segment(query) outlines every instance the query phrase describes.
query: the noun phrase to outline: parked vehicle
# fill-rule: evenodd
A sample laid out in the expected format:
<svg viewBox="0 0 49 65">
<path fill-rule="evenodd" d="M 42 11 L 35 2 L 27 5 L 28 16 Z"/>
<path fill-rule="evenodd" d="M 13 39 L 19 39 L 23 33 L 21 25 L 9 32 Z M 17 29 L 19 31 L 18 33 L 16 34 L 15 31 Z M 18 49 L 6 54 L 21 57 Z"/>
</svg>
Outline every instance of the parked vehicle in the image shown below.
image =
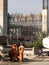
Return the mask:
<svg viewBox="0 0 49 65">
<path fill-rule="evenodd" d="M 43 42 L 43 46 L 46 48 L 49 48 L 49 37 L 45 37 L 47 38 L 44 38 L 42 42 Z"/>
<path fill-rule="evenodd" d="M 42 41 L 43 45 L 44 48 L 42 49 L 43 53 L 46 53 L 43 55 L 48 55 L 49 57 L 49 37 L 45 37 L 45 39 L 44 37 Z"/>
</svg>

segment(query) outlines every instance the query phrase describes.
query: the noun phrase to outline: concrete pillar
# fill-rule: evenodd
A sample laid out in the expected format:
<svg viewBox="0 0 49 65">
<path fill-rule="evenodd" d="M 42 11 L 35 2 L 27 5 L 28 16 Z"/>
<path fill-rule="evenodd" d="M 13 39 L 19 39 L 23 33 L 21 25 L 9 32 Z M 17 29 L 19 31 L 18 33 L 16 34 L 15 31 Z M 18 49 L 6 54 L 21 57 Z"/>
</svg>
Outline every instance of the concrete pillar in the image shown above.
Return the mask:
<svg viewBox="0 0 49 65">
<path fill-rule="evenodd" d="M 42 32 L 48 33 L 46 32 L 48 31 L 47 24 L 47 9 L 43 9 L 42 12 Z"/>
<path fill-rule="evenodd" d="M 0 3 L 0 36 L 7 35 L 7 0 L 1 0 Z"/>
</svg>

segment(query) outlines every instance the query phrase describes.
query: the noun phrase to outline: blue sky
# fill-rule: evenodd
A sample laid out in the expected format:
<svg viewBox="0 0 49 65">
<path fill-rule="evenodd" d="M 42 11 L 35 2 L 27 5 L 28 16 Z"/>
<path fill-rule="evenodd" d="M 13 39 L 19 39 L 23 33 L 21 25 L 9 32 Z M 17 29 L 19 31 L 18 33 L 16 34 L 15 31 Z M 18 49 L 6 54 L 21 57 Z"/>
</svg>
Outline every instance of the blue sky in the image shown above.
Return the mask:
<svg viewBox="0 0 49 65">
<path fill-rule="evenodd" d="M 31 13 L 41 13 L 42 9 L 42 0 L 8 0 L 8 12 L 11 13 L 16 13 L 14 12 L 26 14 L 33 12 Z"/>
</svg>

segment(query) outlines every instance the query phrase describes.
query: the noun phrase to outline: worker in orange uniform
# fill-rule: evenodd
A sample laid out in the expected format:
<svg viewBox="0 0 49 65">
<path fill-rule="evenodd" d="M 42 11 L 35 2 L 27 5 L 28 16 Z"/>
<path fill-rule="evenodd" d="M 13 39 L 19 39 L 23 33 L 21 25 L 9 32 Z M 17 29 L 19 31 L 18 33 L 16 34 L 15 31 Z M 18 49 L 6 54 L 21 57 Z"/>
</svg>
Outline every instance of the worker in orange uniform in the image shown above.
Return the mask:
<svg viewBox="0 0 49 65">
<path fill-rule="evenodd" d="M 22 43 L 20 43 L 19 50 L 19 57 L 21 63 L 23 60 L 24 51 L 24 47 Z"/>
<path fill-rule="evenodd" d="M 11 61 L 13 59 L 14 60 L 18 60 L 18 48 L 16 44 L 12 44 L 11 49 L 9 53 Z"/>
</svg>

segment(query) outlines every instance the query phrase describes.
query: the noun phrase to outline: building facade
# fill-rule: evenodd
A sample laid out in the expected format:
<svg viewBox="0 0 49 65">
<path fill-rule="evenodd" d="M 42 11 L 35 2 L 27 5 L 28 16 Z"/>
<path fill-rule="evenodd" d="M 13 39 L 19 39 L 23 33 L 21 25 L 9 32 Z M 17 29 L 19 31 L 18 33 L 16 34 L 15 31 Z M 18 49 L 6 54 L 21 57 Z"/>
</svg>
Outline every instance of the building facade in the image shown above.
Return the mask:
<svg viewBox="0 0 49 65">
<path fill-rule="evenodd" d="M 32 14 L 22 15 L 24 14 L 20 14 L 14 13 L 16 14 L 12 14 L 10 15 L 9 24 L 8 32 L 10 33 L 8 35 L 11 39 L 13 37 L 17 37 L 17 39 L 20 37 L 22 37 L 26 39 L 26 36 L 28 38 L 29 37 L 31 39 L 30 37 L 35 35 L 38 36 L 39 34 L 42 30 L 41 31 L 42 27 L 42 14 L 41 13 L 37 14 L 36 15 L 31 13 Z"/>
</svg>

